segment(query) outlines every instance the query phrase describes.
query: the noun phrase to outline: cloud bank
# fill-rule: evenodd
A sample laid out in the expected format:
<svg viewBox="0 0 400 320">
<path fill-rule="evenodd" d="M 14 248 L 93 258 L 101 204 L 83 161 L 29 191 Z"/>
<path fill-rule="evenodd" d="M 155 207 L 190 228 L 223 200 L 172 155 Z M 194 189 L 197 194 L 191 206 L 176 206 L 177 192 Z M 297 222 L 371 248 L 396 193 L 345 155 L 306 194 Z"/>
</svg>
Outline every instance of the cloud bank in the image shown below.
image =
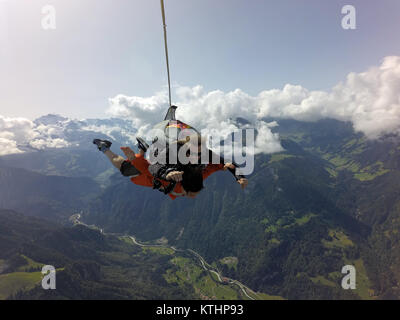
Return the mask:
<svg viewBox="0 0 400 320">
<path fill-rule="evenodd" d="M 25 148 L 41 149 L 48 148 L 60 148 L 69 146 L 69 143 L 63 139 L 59 137 L 62 133 L 61 131 L 54 126 L 43 125 L 43 124 L 38 125 L 32 121 L 24 118 L 11 118 L 0 116 L 0 155 L 3 155 L 17 153 L 22 153 Z"/>
<path fill-rule="evenodd" d="M 263 152 L 268 153 L 280 151 L 279 137 L 271 132 L 269 125 L 263 119 L 270 117 L 281 119 L 292 119 L 304 121 L 315 121 L 325 118 L 331 118 L 344 121 L 351 121 L 355 130 L 362 132 L 370 139 L 376 139 L 386 134 L 395 133 L 400 134 L 400 56 L 389 56 L 384 58 L 380 66 L 373 67 L 362 73 L 350 73 L 344 82 L 340 82 L 329 91 L 311 91 L 299 85 L 286 84 L 282 89 L 275 89 L 262 91 L 256 96 L 251 96 L 239 89 L 229 92 L 225 92 L 218 90 L 207 92 L 201 86 L 189 87 L 179 86 L 174 88 L 175 92 L 174 99 L 179 107 L 177 111 L 177 118 L 192 125 L 200 130 L 205 129 L 211 133 L 217 130 L 223 135 L 240 128 L 234 120 L 239 117 L 250 121 L 255 128 L 262 134 L 255 146 L 257 152 Z M 107 112 L 112 116 L 132 119 L 140 134 L 145 134 L 152 125 L 160 121 L 165 114 L 168 103 L 167 92 L 158 92 L 154 96 L 145 98 L 120 95 L 110 99 L 110 106 Z"/>
<path fill-rule="evenodd" d="M 271 153 L 283 150 L 278 135 L 271 132 L 272 127 L 278 125 L 276 122 L 268 123 L 264 120 L 269 117 L 280 119 L 292 119 L 304 121 L 317 121 L 324 118 L 331 118 L 344 121 L 350 121 L 356 131 L 362 132 L 370 139 L 376 139 L 388 134 L 400 134 L 400 56 L 387 56 L 380 65 L 359 73 L 350 73 L 343 82 L 339 83 L 329 91 L 311 91 L 299 85 L 286 84 L 282 89 L 264 90 L 254 97 L 239 89 L 229 92 L 217 90 L 206 92 L 202 86 L 189 87 L 181 86 L 174 87 L 174 100 L 179 107 L 177 111 L 177 118 L 213 136 L 227 136 L 240 128 L 254 127 L 259 133 L 255 141 L 255 153 Z M 118 95 L 110 99 L 110 106 L 107 111 L 114 119 L 71 120 L 53 115 L 42 117 L 34 121 L 23 118 L 8 118 L 0 115 L 0 155 L 23 152 L 28 149 L 62 148 L 76 145 L 83 136 L 92 136 L 91 132 L 101 132 L 115 140 L 127 142 L 134 141 L 135 134 L 146 136 L 154 124 L 158 123 L 165 115 L 168 103 L 167 92 L 161 91 L 150 97 L 142 97 Z M 240 124 L 237 118 L 246 119 L 251 124 Z"/>
<path fill-rule="evenodd" d="M 9 154 L 22 153 L 26 151 L 73 147 L 81 149 L 93 149 L 92 140 L 97 137 L 104 138 L 128 145 L 133 144 L 135 140 L 135 130 L 131 121 L 120 119 L 94 119 L 74 120 L 51 114 L 39 118 L 33 121 L 23 118 L 8 118 L 0 115 L 0 156 Z"/>
<path fill-rule="evenodd" d="M 344 121 L 351 121 L 356 131 L 363 132 L 369 139 L 375 139 L 387 134 L 400 132 L 400 56 L 390 56 L 385 58 L 380 66 L 371 68 L 363 73 L 350 73 L 345 81 L 338 84 L 329 92 L 319 91 L 310 91 L 300 86 L 286 85 L 283 90 L 262 91 L 257 98 L 258 102 L 257 117 L 269 116 L 307 121 L 314 121 L 324 118 L 331 118 Z"/>
</svg>

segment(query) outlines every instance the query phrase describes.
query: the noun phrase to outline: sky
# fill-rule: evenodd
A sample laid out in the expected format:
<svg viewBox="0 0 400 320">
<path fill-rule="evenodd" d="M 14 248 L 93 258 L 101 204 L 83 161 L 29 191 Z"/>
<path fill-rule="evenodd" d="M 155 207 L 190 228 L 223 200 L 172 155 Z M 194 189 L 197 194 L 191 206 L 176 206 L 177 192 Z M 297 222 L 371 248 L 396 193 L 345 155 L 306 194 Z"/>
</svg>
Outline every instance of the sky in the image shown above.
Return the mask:
<svg viewBox="0 0 400 320">
<path fill-rule="evenodd" d="M 227 94 L 237 89 L 253 98 L 266 90 L 283 90 L 288 84 L 300 86 L 308 90 L 329 92 L 352 73 L 361 74 L 373 66 L 380 66 L 387 56 L 400 56 L 400 1 L 396 0 L 336 0 L 282 0 L 278 1 L 252 0 L 165 0 L 167 20 L 171 75 L 174 87 L 173 102 L 184 100 L 182 88 L 195 88 L 199 85 L 205 93 L 219 91 Z M 166 73 L 160 5 L 159 0 L 0 0 L 0 116 L 12 118 L 17 117 L 32 119 L 48 113 L 56 113 L 73 118 L 103 118 L 112 115 L 125 116 L 116 110 L 115 100 L 122 95 L 129 97 L 153 97 L 166 90 Z M 356 30 L 344 30 L 341 25 L 343 5 L 352 4 L 356 9 Z M 56 10 L 56 30 L 43 30 L 41 23 L 44 16 L 42 7 L 51 4 Z"/>
</svg>

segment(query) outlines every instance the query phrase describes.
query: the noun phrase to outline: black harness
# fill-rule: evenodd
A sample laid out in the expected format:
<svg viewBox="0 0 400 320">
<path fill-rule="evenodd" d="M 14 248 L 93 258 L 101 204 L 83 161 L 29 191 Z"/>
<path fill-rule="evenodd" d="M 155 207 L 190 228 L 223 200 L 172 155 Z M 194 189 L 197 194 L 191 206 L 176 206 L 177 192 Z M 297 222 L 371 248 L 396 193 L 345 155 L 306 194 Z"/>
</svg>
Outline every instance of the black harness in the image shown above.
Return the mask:
<svg viewBox="0 0 400 320">
<path fill-rule="evenodd" d="M 154 178 L 153 181 L 153 189 L 157 189 L 158 191 L 162 192 L 167 195 L 167 194 L 171 193 L 174 189 L 177 183 L 178 182 L 172 181 L 168 184 L 168 185 L 164 187 L 159 179 Z"/>
</svg>

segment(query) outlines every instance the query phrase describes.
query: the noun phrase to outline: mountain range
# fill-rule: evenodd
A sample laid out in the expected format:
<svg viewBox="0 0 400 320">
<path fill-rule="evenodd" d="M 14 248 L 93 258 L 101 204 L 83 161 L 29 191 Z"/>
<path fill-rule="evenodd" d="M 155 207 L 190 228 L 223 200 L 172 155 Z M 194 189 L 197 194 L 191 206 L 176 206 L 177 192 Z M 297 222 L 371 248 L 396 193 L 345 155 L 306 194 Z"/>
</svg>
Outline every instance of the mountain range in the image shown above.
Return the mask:
<svg viewBox="0 0 400 320">
<path fill-rule="evenodd" d="M 156 241 L 175 248 L 194 250 L 224 275 L 237 280 L 266 297 L 278 297 L 289 299 L 400 299 L 400 234 L 400 139 L 396 136 L 386 136 L 376 140 L 369 140 L 361 133 L 355 132 L 351 123 L 328 119 L 312 122 L 276 119 L 266 119 L 279 123 L 272 131 L 278 133 L 284 152 L 256 155 L 254 172 L 249 176 L 249 186 L 243 191 L 229 173 L 218 172 L 205 181 L 205 188 L 196 199 L 170 199 L 157 191 L 137 186 L 121 175 L 91 143 L 91 139 L 105 137 L 113 141 L 113 147 L 133 144 L 135 132 L 128 121 L 118 119 L 74 121 L 53 114 L 35 120 L 36 125 L 51 126 L 68 145 L 62 148 L 44 148 L 38 151 L 26 146 L 19 146 L 25 152 L 0 156 L 0 208 L 4 208 L 0 242 L 6 247 L 0 257 L 0 277 L 20 272 L 27 265 L 37 266 L 42 262 L 52 261 L 72 286 L 82 281 L 85 288 L 82 295 L 73 296 L 72 291 L 62 291 L 52 298 L 84 299 L 101 297 L 106 298 L 150 299 L 159 297 L 185 299 L 208 297 L 243 299 L 238 293 L 210 293 L 205 274 L 201 273 L 192 258 L 174 253 L 168 248 L 147 250 L 136 248 L 120 235 L 132 235 L 148 243 Z M 48 298 L 36 284 L 3 294 L 2 298 Z M 345 291 L 340 284 L 344 275 L 341 271 L 344 265 L 354 265 L 357 271 L 357 289 Z M 131 274 L 130 282 L 147 289 L 143 296 L 133 295 L 133 289 L 120 279 L 124 272 Z M 83 222 L 101 228 L 104 233 L 80 225 L 72 227 L 68 217 L 79 212 Z M 122 293 L 110 284 L 113 277 L 118 278 L 126 290 Z M 181 267 L 194 277 L 184 282 L 179 276 Z M 26 249 L 32 235 L 37 250 Z M 141 257 L 135 261 L 127 256 L 132 253 Z M 18 220 L 27 221 L 18 232 Z M 40 224 L 41 232 L 36 232 L 35 223 Z M 216 286 L 215 292 L 228 289 Z"/>
</svg>

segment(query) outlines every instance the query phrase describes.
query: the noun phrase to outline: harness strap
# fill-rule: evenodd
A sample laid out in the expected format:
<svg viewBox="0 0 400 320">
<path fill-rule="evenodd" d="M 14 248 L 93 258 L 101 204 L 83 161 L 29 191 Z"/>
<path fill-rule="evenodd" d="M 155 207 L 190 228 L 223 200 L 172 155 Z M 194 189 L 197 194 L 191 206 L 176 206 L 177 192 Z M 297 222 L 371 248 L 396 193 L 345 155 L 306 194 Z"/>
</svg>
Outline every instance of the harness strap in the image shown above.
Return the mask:
<svg viewBox="0 0 400 320">
<path fill-rule="evenodd" d="M 173 181 L 171 181 L 168 185 L 164 187 L 159 179 L 154 178 L 153 181 L 153 189 L 156 189 L 163 193 L 167 195 L 173 191 L 175 187 L 177 182 Z"/>
</svg>

